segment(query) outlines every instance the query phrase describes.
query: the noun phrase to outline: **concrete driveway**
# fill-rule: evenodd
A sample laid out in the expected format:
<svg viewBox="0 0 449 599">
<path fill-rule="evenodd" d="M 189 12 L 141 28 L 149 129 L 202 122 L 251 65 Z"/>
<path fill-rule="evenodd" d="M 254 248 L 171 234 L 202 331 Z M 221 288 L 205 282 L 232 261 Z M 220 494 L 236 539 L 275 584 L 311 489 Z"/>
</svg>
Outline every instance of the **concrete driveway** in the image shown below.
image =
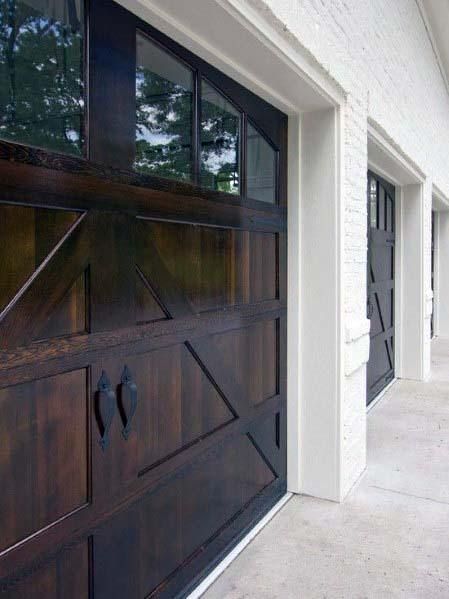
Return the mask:
<svg viewBox="0 0 449 599">
<path fill-rule="evenodd" d="M 262 531 L 203 596 L 207 599 L 300 599 L 424 598 L 449 598 L 449 340 L 437 339 L 432 344 L 432 378 L 427 382 L 397 381 L 370 412 L 368 418 L 368 469 L 343 505 L 296 495 Z"/>
</svg>

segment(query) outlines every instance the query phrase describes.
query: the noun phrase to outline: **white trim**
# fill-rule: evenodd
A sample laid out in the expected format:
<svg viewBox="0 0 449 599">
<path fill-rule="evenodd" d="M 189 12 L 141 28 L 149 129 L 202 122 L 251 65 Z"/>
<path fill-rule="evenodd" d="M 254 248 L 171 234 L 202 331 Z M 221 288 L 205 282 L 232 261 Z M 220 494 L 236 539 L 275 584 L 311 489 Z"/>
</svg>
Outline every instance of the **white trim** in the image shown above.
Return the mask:
<svg viewBox="0 0 449 599">
<path fill-rule="evenodd" d="M 449 210 L 449 197 L 445 195 L 435 183 L 433 183 L 432 188 L 432 209 L 436 211 L 445 210 Z"/>
<path fill-rule="evenodd" d="M 372 165 L 377 164 L 377 168 L 384 172 L 379 174 L 394 184 L 423 183 L 426 178 L 425 173 L 399 148 L 388 137 L 377 123 L 372 119 L 368 119 L 368 140 L 378 147 L 389 163 L 387 170 L 374 161 Z M 367 160 L 371 161 L 369 155 Z M 404 181 L 404 177 L 409 179 Z"/>
<path fill-rule="evenodd" d="M 395 185 L 395 265 L 394 263 L 395 272 L 394 315 L 394 331 L 395 339 L 394 348 L 395 376 L 401 377 L 403 371 L 402 358 L 402 326 L 401 309 L 404 300 L 403 293 L 403 254 L 404 256 L 402 228 L 403 216 L 403 194 L 402 187 Z"/>
<path fill-rule="evenodd" d="M 440 277 L 441 273 L 440 266 L 439 237 L 440 239 L 440 214 L 438 211 L 434 211 L 434 238 L 433 243 L 434 265 L 434 274 L 433 305 L 433 338 L 439 336 L 439 325 L 440 303 Z"/>
<path fill-rule="evenodd" d="M 277 30 L 261 17 L 259 12 L 253 9 L 248 3 L 244 3 L 240 0 L 215 0 L 220 5 L 254 35 L 258 37 L 263 36 L 264 45 L 268 47 L 302 79 L 320 95 L 324 97 L 335 106 L 343 104 L 346 99 L 346 92 L 335 79 L 331 79 L 329 75 L 324 73 L 322 68 L 304 47 L 299 51 L 279 34 Z M 294 43 L 300 45 L 299 40 L 295 38 Z M 311 62 L 315 63 L 312 67 Z"/>
<path fill-rule="evenodd" d="M 400 183 L 396 177 L 382 167 L 376 162 L 368 158 L 368 169 L 372 171 L 396 187 L 400 187 Z"/>
<path fill-rule="evenodd" d="M 293 493 L 286 493 L 275 505 L 247 534 L 226 556 L 194 590 L 188 595 L 186 599 L 199 599 L 207 590 L 229 566 L 249 544 L 286 504 L 292 497 Z"/>
<path fill-rule="evenodd" d="M 287 487 L 290 492 L 300 493 L 300 466 L 301 444 L 300 424 L 303 420 L 301 394 L 301 344 L 297 342 L 303 337 L 300 317 L 302 306 L 302 276 L 301 245 L 302 241 L 301 228 L 301 214 L 302 204 L 300 194 L 301 169 L 300 162 L 302 153 L 301 142 L 301 118 L 290 116 L 288 122 L 288 196 L 287 241 L 288 245 L 287 290 L 287 320 L 288 324 L 287 339 L 287 475 Z"/>
<path fill-rule="evenodd" d="M 432 28 L 428 17 L 426 8 L 425 8 L 422 0 L 415 0 L 422 19 L 433 51 L 442 77 L 446 88 L 449 95 L 449 81 L 444 64 L 439 51 L 437 43 L 433 34 Z"/>
<path fill-rule="evenodd" d="M 299 344 L 300 369 L 299 478 L 299 493 L 336 501 L 342 501 L 342 468 L 347 466 L 342 461 L 342 425 L 341 402 L 344 379 L 344 330 L 342 297 L 343 281 L 343 191 L 341 183 L 341 170 L 344 166 L 344 150 L 342 142 L 343 116 L 342 111 L 332 108 L 302 114 L 301 146 L 302 150 L 300 165 L 301 171 L 301 289 L 305 290 L 300 301 L 301 338 L 291 341 Z"/>
<path fill-rule="evenodd" d="M 426 221 L 425 216 L 424 188 L 422 184 L 404 185 L 401 189 L 401 202 L 400 219 L 397 224 L 401 237 L 401 244 L 396 246 L 400 277 L 400 287 L 401 299 L 399 311 L 395 316 L 400 328 L 401 333 L 395 345 L 399 353 L 400 370 L 396 372 L 397 376 L 414 380 L 424 380 L 430 368 L 430 363 L 426 356 L 426 343 L 425 332 L 428 321 L 426 313 L 426 290 L 424 284 L 426 280 L 424 268 L 425 264 L 425 253 L 426 249 L 424 241 Z"/>
</svg>

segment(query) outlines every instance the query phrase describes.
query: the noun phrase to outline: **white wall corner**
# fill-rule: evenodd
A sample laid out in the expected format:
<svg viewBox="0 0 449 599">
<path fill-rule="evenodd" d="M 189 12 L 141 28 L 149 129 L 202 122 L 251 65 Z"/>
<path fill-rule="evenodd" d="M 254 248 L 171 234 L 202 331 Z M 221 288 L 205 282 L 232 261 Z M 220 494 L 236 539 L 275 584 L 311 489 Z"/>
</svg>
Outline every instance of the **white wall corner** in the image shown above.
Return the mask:
<svg viewBox="0 0 449 599">
<path fill-rule="evenodd" d="M 358 340 L 368 334 L 369 334 L 371 324 L 369 319 L 365 318 L 361 319 L 354 319 L 346 325 L 345 330 L 345 343 L 349 344 L 350 343 Z"/>
<path fill-rule="evenodd" d="M 370 349 L 370 338 L 368 333 L 356 339 L 349 342 L 345 343 L 345 366 L 344 373 L 347 378 L 368 362 Z"/>
</svg>

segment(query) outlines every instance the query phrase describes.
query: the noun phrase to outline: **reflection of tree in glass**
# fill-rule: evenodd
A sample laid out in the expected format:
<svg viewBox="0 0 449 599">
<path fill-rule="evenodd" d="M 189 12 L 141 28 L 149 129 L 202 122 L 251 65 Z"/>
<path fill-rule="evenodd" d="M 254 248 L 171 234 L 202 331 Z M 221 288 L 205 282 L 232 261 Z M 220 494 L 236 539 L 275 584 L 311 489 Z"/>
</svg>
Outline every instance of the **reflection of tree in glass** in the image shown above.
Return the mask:
<svg viewBox="0 0 449 599">
<path fill-rule="evenodd" d="M 31 0 L 0 0 L 0 137 L 55 150 L 78 154 L 82 153 L 83 135 L 83 36 L 75 0 L 58 1 L 57 11 L 66 13 L 69 24 L 43 14 L 31 6 L 42 4 Z"/>
<path fill-rule="evenodd" d="M 160 76 L 143 67 L 138 67 L 136 75 L 136 152 L 135 167 L 137 171 L 155 174 L 159 176 L 184 180 L 191 180 L 191 146 L 192 124 L 192 93 L 183 87 Z"/>
<path fill-rule="evenodd" d="M 203 186 L 231 193 L 239 193 L 238 153 L 239 141 L 239 115 L 224 98 L 219 97 L 219 93 L 203 83 L 203 92 L 205 89 L 202 100 L 201 153 L 201 181 Z M 208 101 L 207 97 L 216 101 Z"/>
</svg>

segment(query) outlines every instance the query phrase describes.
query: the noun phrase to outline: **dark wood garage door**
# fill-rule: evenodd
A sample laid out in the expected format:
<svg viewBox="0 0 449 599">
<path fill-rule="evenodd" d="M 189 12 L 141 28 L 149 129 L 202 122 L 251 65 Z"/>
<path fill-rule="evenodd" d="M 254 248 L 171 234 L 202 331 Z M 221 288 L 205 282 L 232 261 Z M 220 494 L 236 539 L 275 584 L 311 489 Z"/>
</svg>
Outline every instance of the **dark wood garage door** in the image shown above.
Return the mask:
<svg viewBox="0 0 449 599">
<path fill-rule="evenodd" d="M 286 492 L 286 116 L 109 0 L 90 2 L 88 34 L 82 3 L 72 0 L 51 3 L 14 1 L 1 19 L 15 20 L 17 36 L 0 76 L 10 92 L 0 97 L 2 114 L 8 114 L 0 129 L 0 272 L 0 592 L 7 599 L 113 599 L 184 596 L 237 541 Z M 89 94 L 83 66 L 89 61 Z"/>
<path fill-rule="evenodd" d="M 394 266 L 395 226 L 395 191 L 393 186 L 372 172 L 368 172 L 368 229 L 369 233 L 368 248 L 368 316 L 371 320 L 370 337 L 370 353 L 367 369 L 367 405 L 371 402 L 378 394 L 394 377 Z"/>
</svg>

